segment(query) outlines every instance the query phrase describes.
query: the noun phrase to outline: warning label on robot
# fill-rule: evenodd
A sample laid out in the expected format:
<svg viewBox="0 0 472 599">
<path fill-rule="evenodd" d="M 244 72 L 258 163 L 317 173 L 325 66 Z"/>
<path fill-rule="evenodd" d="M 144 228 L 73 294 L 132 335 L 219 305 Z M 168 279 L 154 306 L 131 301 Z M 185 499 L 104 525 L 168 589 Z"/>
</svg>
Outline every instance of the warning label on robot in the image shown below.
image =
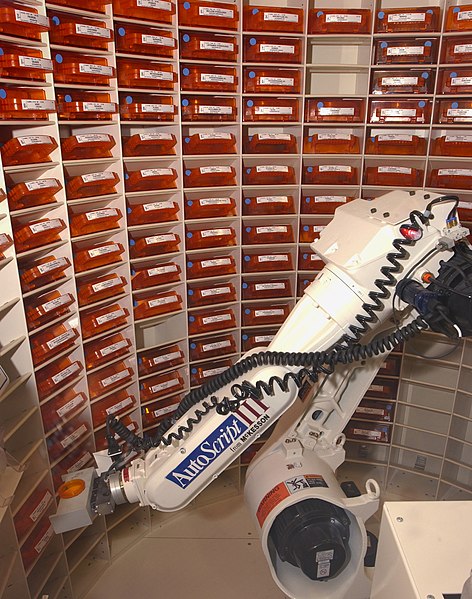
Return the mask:
<svg viewBox="0 0 472 599">
<path fill-rule="evenodd" d="M 262 528 L 264 522 L 273 509 L 283 500 L 293 494 L 309 488 L 322 487 L 328 488 L 327 483 L 321 475 L 308 474 L 306 475 L 300 475 L 287 480 L 277 485 L 267 493 L 261 501 L 257 510 L 256 515 L 259 523 Z"/>
</svg>

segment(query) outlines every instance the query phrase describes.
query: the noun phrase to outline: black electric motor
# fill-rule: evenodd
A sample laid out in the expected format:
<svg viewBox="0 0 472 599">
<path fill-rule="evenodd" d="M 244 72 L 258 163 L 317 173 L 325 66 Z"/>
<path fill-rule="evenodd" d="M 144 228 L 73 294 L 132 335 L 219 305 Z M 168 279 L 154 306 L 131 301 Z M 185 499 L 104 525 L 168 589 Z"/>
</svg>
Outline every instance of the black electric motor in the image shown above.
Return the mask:
<svg viewBox="0 0 472 599">
<path fill-rule="evenodd" d="M 269 533 L 269 550 L 274 560 L 276 552 L 281 560 L 300 568 L 307 577 L 315 581 L 326 581 L 335 577 L 342 571 L 349 561 L 350 557 L 349 542 L 349 533 L 350 519 L 344 510 L 334 505 L 319 499 L 307 499 L 286 508 L 276 517 Z"/>
</svg>

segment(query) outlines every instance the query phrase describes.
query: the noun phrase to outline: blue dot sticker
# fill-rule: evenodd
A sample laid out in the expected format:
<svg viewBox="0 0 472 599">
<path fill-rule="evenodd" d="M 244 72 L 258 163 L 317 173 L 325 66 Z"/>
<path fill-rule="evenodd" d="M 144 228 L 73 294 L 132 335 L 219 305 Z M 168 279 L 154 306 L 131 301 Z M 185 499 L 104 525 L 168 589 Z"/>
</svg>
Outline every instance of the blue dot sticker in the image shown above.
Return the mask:
<svg viewBox="0 0 472 599">
<path fill-rule="evenodd" d="M 249 42 L 251 46 L 252 46 L 256 45 L 257 41 L 256 38 L 250 38 L 250 41 Z"/>
<path fill-rule="evenodd" d="M 422 75 L 423 79 L 428 79 L 429 77 L 429 73 L 427 72 L 423 72 Z"/>
<path fill-rule="evenodd" d="M 428 9 L 426 12 L 429 14 L 433 14 L 433 10 L 432 9 Z"/>
<path fill-rule="evenodd" d="M 3 89 L 0 89 L 0 97 L 1 99 L 5 99 L 7 97 L 7 93 L 5 89 L 1 88 Z"/>
<path fill-rule="evenodd" d="M 136 243 L 134 239 L 130 239 L 129 242 L 129 244 L 131 247 L 135 245 Z"/>
<path fill-rule="evenodd" d="M 184 106 L 185 107 L 189 105 L 189 100 L 187 99 L 183 99 L 182 102 L 182 106 Z"/>
<path fill-rule="evenodd" d="M 254 136 L 253 135 L 249 135 L 248 139 L 250 140 L 248 141 L 252 141 L 252 140 Z"/>
<path fill-rule="evenodd" d="M 195 292 L 191 289 L 189 289 L 187 293 L 188 293 L 189 296 L 192 296 L 194 293 Z"/>
<path fill-rule="evenodd" d="M 186 236 L 188 237 L 186 238 L 191 238 L 193 237 L 193 233 L 189 231 L 190 232 L 187 232 Z"/>
<path fill-rule="evenodd" d="M 306 197 L 305 200 L 306 203 L 310 203 L 311 202 L 311 198 L 310 197 Z"/>
<path fill-rule="evenodd" d="M 458 108 L 459 105 L 458 102 L 453 102 L 451 105 L 452 108 L 454 109 Z"/>
<path fill-rule="evenodd" d="M 317 17 L 321 17 L 324 13 L 324 12 L 320 10 L 320 11 L 317 12 Z"/>
<path fill-rule="evenodd" d="M 247 102 L 247 106 L 250 107 L 252 107 L 254 104 L 253 100 L 248 100 Z"/>
<path fill-rule="evenodd" d="M 127 213 L 130 214 L 132 213 L 132 209 L 131 207 L 127 207 Z"/>
<path fill-rule="evenodd" d="M 118 33 L 121 37 L 125 36 L 126 32 L 125 28 L 123 27 L 119 27 L 118 32 Z"/>
<path fill-rule="evenodd" d="M 0 56 L 4 55 L 4 51 L 3 48 L 0 48 Z"/>
<path fill-rule="evenodd" d="M 242 285 L 243 290 L 244 289 L 247 289 L 248 287 L 248 285 L 245 281 Z"/>
<path fill-rule="evenodd" d="M 318 108 L 322 108 L 324 106 L 324 102 L 320 101 L 318 103 L 317 101 L 317 106 Z"/>
<path fill-rule="evenodd" d="M 453 78 L 457 77 L 457 72 L 451 72 L 450 75 L 451 78 Z"/>
<path fill-rule="evenodd" d="M 187 261 L 187 266 L 188 268 L 192 268 L 193 266 L 193 262 L 189 261 L 188 263 Z"/>
<path fill-rule="evenodd" d="M 249 198 L 245 198 L 245 200 L 244 200 L 246 205 L 249 205 L 251 203 L 251 199 Z"/>
<path fill-rule="evenodd" d="M 185 137 L 184 141 L 188 144 L 190 141 L 190 137 Z"/>
<path fill-rule="evenodd" d="M 251 168 L 247 168 L 246 171 L 247 174 L 250 174 L 252 169 Z"/>
<path fill-rule="evenodd" d="M 245 342 L 248 338 L 248 335 L 247 334 L 243 334 L 242 337 L 242 338 Z"/>
<path fill-rule="evenodd" d="M 453 13 L 459 13 L 461 9 L 459 9 L 461 8 L 457 6 L 453 8 Z"/>
<path fill-rule="evenodd" d="M 307 169 L 308 172 L 311 173 L 313 172 L 313 167 L 311 166 L 310 165 Z"/>
<path fill-rule="evenodd" d="M 183 41 L 187 43 L 188 42 L 190 41 L 190 36 L 188 34 L 184 34 L 182 40 L 183 38 Z"/>
<path fill-rule="evenodd" d="M 250 71 L 248 76 L 249 76 L 250 79 L 252 79 L 256 77 L 256 73 L 254 71 Z"/>
<path fill-rule="evenodd" d="M 190 169 L 186 169 L 185 171 L 185 175 L 188 176 L 192 175 L 191 174 L 191 170 Z"/>
<path fill-rule="evenodd" d="M 378 13 L 378 17 L 379 19 L 383 19 L 385 17 L 385 13 L 383 11 L 379 11 Z"/>
<path fill-rule="evenodd" d="M 250 260 L 250 256 L 245 256 L 244 259 L 244 261 L 249 262 Z"/>
<path fill-rule="evenodd" d="M 58 64 L 62 64 L 63 60 L 63 56 L 59 53 L 55 55 L 55 60 Z"/>
<path fill-rule="evenodd" d="M 127 173 L 125 173 L 125 179 L 129 179 L 129 174 Z"/>
<path fill-rule="evenodd" d="M 70 94 L 66 94 L 64 98 L 65 102 L 72 102 L 72 96 Z"/>
<path fill-rule="evenodd" d="M 309 231 L 309 226 L 307 225 L 306 224 L 303 228 L 304 231 Z"/>
<path fill-rule="evenodd" d="M 195 317 L 193 316 L 189 316 L 189 322 L 193 322 L 195 321 Z"/>
<path fill-rule="evenodd" d="M 133 97 L 129 95 L 128 95 L 125 100 L 127 104 L 131 104 L 133 101 Z"/>
<path fill-rule="evenodd" d="M 430 47 L 432 46 L 432 42 L 429 40 L 427 41 L 426 41 L 424 45 L 426 46 L 424 47 Z"/>
<path fill-rule="evenodd" d="M 187 202 L 187 206 L 191 207 L 193 205 L 193 201 L 192 200 L 188 200 Z"/>
<path fill-rule="evenodd" d="M 388 43 L 384 41 L 383 41 L 380 46 L 382 47 L 380 48 L 384 48 L 383 49 L 388 47 Z"/>
<path fill-rule="evenodd" d="M 418 102 L 418 106 L 422 108 L 426 106 L 426 102 L 424 100 L 420 100 L 422 101 Z"/>
<path fill-rule="evenodd" d="M 196 344 L 192 342 L 190 345 L 191 350 L 192 349 L 196 349 Z"/>
<path fill-rule="evenodd" d="M 260 9 L 255 8 L 253 9 L 252 10 L 252 14 L 254 15 L 258 14 L 259 10 Z"/>
<path fill-rule="evenodd" d="M 139 303 L 135 300 L 133 300 L 133 305 L 135 308 L 138 304 Z"/>
<path fill-rule="evenodd" d="M 188 76 L 190 74 L 190 70 L 188 68 L 184 68 L 182 71 L 182 72 L 184 76 Z"/>
<path fill-rule="evenodd" d="M 60 20 L 58 16 L 54 16 L 52 19 L 52 21 L 55 25 L 59 25 L 60 24 Z"/>
<path fill-rule="evenodd" d="M 190 2 L 184 2 L 184 4 L 183 5 L 185 10 L 191 9 L 190 8 Z"/>
<path fill-rule="evenodd" d="M 138 357 L 138 364 L 142 364 L 142 358 L 140 357 Z"/>
<path fill-rule="evenodd" d="M 306 253 L 304 255 L 303 253 L 303 258 L 305 261 L 308 257 L 308 254 Z"/>
<path fill-rule="evenodd" d="M 246 308 L 245 310 L 245 314 L 250 314 L 250 309 Z"/>
<path fill-rule="evenodd" d="M 373 136 L 370 138 L 372 142 L 375 142 L 375 136 Z"/>
<path fill-rule="evenodd" d="M 197 372 L 197 368 L 193 367 L 191 370 L 192 374 L 196 374 Z"/>
<path fill-rule="evenodd" d="M 309 142 L 312 142 L 313 140 L 313 136 L 309 136 L 308 139 Z"/>
<path fill-rule="evenodd" d="M 247 228 L 245 229 L 247 233 L 250 233 L 252 229 L 252 228 L 248 226 L 249 227 L 245 227 Z"/>
</svg>

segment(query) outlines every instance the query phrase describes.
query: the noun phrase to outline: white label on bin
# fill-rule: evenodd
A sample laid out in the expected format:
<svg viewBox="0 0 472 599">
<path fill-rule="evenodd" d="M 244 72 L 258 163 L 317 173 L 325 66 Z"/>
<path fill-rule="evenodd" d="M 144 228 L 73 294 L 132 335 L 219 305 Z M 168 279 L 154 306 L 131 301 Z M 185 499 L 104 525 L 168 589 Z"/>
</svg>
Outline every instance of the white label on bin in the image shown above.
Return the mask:
<svg viewBox="0 0 472 599">
<path fill-rule="evenodd" d="M 472 203 L 470 202 L 465 201 L 461 201 L 458 203 L 458 207 L 462 209 L 470 210 L 472 207 Z"/>
<path fill-rule="evenodd" d="M 255 284 L 255 289 L 256 291 L 267 290 L 284 290 L 286 286 L 284 282 L 277 282 L 275 283 L 265 283 Z"/>
<path fill-rule="evenodd" d="M 201 82 L 222 83 L 230 83 L 230 84 L 234 83 L 234 76 L 230 75 L 217 74 L 205 73 L 201 73 L 200 78 Z"/>
<path fill-rule="evenodd" d="M 231 173 L 232 171 L 231 167 L 229 166 L 212 166 L 208 167 L 200 167 L 200 170 L 199 168 L 201 174 L 223 173 Z"/>
<path fill-rule="evenodd" d="M 291 45 L 275 44 L 260 44 L 260 53 L 274 53 L 295 54 L 295 46 Z"/>
<path fill-rule="evenodd" d="M 75 27 L 76 34 L 86 35 L 88 36 L 99 37 L 109 39 L 111 35 L 111 33 L 109 29 L 96 26 L 87 25 L 83 24 L 76 24 Z"/>
<path fill-rule="evenodd" d="M 354 107 L 320 107 L 318 114 L 321 116 L 353 116 L 355 112 Z"/>
<path fill-rule="evenodd" d="M 290 141 L 291 137 L 290 134 L 278 133 L 271 133 L 267 134 L 257 134 L 257 138 L 261 141 L 266 140 L 289 141 Z"/>
<path fill-rule="evenodd" d="M 354 430 L 353 428 L 353 434 L 356 435 L 367 436 L 365 437 L 376 439 L 380 439 L 382 435 L 383 434 L 379 431 L 375 431 L 363 429 L 359 429 L 355 428 Z"/>
<path fill-rule="evenodd" d="M 233 106 L 221 106 L 203 105 L 199 105 L 198 108 L 198 114 L 232 114 L 233 110 Z"/>
<path fill-rule="evenodd" d="M 173 264 L 172 264 L 164 266 L 151 268 L 152 269 L 147 269 L 147 275 L 150 277 L 157 276 L 165 274 L 172 272 L 177 272 L 178 270 L 177 265 Z"/>
<path fill-rule="evenodd" d="M 376 137 L 379 142 L 384 141 L 399 141 L 412 142 L 413 138 L 413 136 L 412 135 L 404 134 L 380 134 Z"/>
<path fill-rule="evenodd" d="M 43 135 L 33 135 L 31 136 L 26 136 L 18 137 L 17 140 L 22 147 L 30 145 L 43 144 L 50 144 L 52 143 L 49 136 Z"/>
<path fill-rule="evenodd" d="M 137 7 L 143 7 L 163 10 L 167 11 L 171 11 L 171 3 L 164 0 L 137 0 Z"/>
<path fill-rule="evenodd" d="M 55 102 L 52 100 L 41 100 L 25 99 L 21 99 L 21 105 L 23 110 L 34 110 L 55 111 Z"/>
<path fill-rule="evenodd" d="M 38 543 L 34 545 L 34 549 L 38 555 L 40 554 L 52 538 L 55 535 L 54 530 L 52 525 L 50 525 L 45 533 L 38 542 Z"/>
<path fill-rule="evenodd" d="M 407 47 L 387 47 L 387 56 L 394 56 L 415 55 L 424 55 L 425 50 L 424 46 L 411 46 Z"/>
<path fill-rule="evenodd" d="M 81 469 L 85 464 L 91 460 L 92 456 L 89 452 L 87 452 L 82 456 L 71 466 L 67 469 L 68 474 L 69 473 L 74 472 Z"/>
<path fill-rule="evenodd" d="M 142 112 L 147 113 L 174 113 L 174 105 L 170 104 L 146 104 L 141 104 L 141 108 Z M 166 135 L 167 137 L 156 138 L 150 136 L 154 134 L 140 134 L 140 140 L 151 139 L 172 139 L 171 134 L 155 134 L 158 135 Z"/>
<path fill-rule="evenodd" d="M 149 308 L 152 308 L 172 303 L 178 302 L 178 299 L 176 295 L 171 295 L 173 296 L 169 296 L 148 300 L 148 304 Z"/>
<path fill-rule="evenodd" d="M 61 296 L 43 304 L 42 307 L 45 312 L 48 312 L 59 307 L 64 304 L 69 303 L 70 299 L 68 294 L 66 294 Z"/>
<path fill-rule="evenodd" d="M 206 198 L 202 199 L 199 199 L 198 202 L 201 206 L 224 205 L 230 205 L 231 203 L 231 198 Z"/>
<path fill-rule="evenodd" d="M 178 408 L 179 404 L 175 402 L 175 404 L 161 408 L 152 412 L 155 418 L 156 417 L 157 418 L 163 415 L 170 413 L 174 411 Z"/>
<path fill-rule="evenodd" d="M 387 108 L 380 109 L 380 116 L 393 117 L 412 117 L 416 116 L 416 109 Z"/>
<path fill-rule="evenodd" d="M 72 375 L 77 371 L 79 370 L 79 364 L 76 362 L 51 377 L 51 378 L 55 385 L 56 385 Z"/>
<path fill-rule="evenodd" d="M 472 10 L 468 10 L 466 11 L 462 11 L 457 14 L 457 18 L 459 21 L 466 20 L 472 20 Z"/>
<path fill-rule="evenodd" d="M 344 165 L 320 165 L 319 168 L 319 172 L 346 172 L 351 173 L 352 171 L 352 167 Z"/>
<path fill-rule="evenodd" d="M 201 267 L 203 268 L 220 266 L 229 265 L 231 264 L 231 259 L 229 258 L 221 258 L 219 259 L 207 260 L 203 260 L 201 263 Z"/>
<path fill-rule="evenodd" d="M 225 42 L 207 41 L 200 41 L 199 47 L 202 50 L 227 51 L 232 52 L 234 51 L 234 44 Z"/>
<path fill-rule="evenodd" d="M 173 234 L 166 234 L 162 235 L 150 236 L 145 238 L 146 245 L 149 245 L 159 243 L 164 243 L 173 241 L 177 241 L 176 240 L 175 234 L 171 233 Z"/>
<path fill-rule="evenodd" d="M 388 23 L 399 23 L 420 22 L 424 22 L 426 19 L 426 13 L 400 13 L 396 14 L 388 14 Z"/>
<path fill-rule="evenodd" d="M 202 322 L 204 325 L 209 324 L 231 320 L 232 316 L 229 312 L 225 314 L 221 314 L 213 316 L 205 317 L 202 318 Z"/>
<path fill-rule="evenodd" d="M 438 176 L 459 176 L 472 177 L 472 170 L 470 169 L 459 169 L 449 168 L 447 169 L 439 169 L 438 172 Z"/>
<path fill-rule="evenodd" d="M 112 279 L 111 279 L 94 284 L 92 286 L 93 291 L 96 293 L 103 290 L 108 289 L 121 284 L 122 283 L 121 278 L 117 277 Z"/>
<path fill-rule="evenodd" d="M 458 44 L 454 46 L 453 53 L 455 54 L 472 53 L 472 44 Z"/>
<path fill-rule="evenodd" d="M 219 229 L 213 229 L 201 231 L 201 237 L 205 238 L 206 237 L 223 236 L 227 236 L 232 234 L 232 230 L 229 228 L 221 228 Z"/>
<path fill-rule="evenodd" d="M 102 75 L 111 77 L 113 73 L 112 67 L 95 64 L 85 63 L 79 63 L 79 72 L 84 73 Z"/>
<path fill-rule="evenodd" d="M 48 59 L 44 59 L 37 57 L 23 56 L 19 56 L 19 62 L 20 66 L 30 68 L 34 68 L 44 70 L 52 70 L 52 61 Z"/>
<path fill-rule="evenodd" d="M 255 337 L 254 339 L 256 343 L 269 343 L 274 339 L 275 335 L 260 335 Z"/>
<path fill-rule="evenodd" d="M 344 14 L 327 14 L 325 19 L 326 23 L 361 23 L 362 19 L 362 15 Z"/>
<path fill-rule="evenodd" d="M 271 203 L 288 203 L 288 196 L 259 196 L 261 197 L 256 197 L 256 203 L 258 204 Z"/>
<path fill-rule="evenodd" d="M 121 401 L 105 409 L 107 415 L 110 415 L 122 410 L 128 406 L 133 404 L 133 400 L 128 395 L 128 397 Z"/>
<path fill-rule="evenodd" d="M 322 133 L 318 134 L 318 141 L 337 140 L 350 141 L 351 137 L 351 135 L 350 134 L 338 133 Z"/>
<path fill-rule="evenodd" d="M 223 139 L 231 139 L 231 134 L 229 133 L 200 133 L 199 135 L 199 139 L 202 140 Z"/>
<path fill-rule="evenodd" d="M 418 85 L 418 77 L 381 77 L 381 85 L 389 86 L 397 86 Z"/>
<path fill-rule="evenodd" d="M 48 17 L 38 14 L 22 10 L 15 9 L 15 19 L 20 22 L 23 22 L 28 24 L 37 25 L 45 27 L 49 27 L 49 21 Z"/>
<path fill-rule="evenodd" d="M 284 315 L 284 310 L 282 309 L 266 309 L 262 310 L 255 310 L 254 314 L 256 318 L 258 317 L 262 317 L 279 316 Z"/>
<path fill-rule="evenodd" d="M 255 114 L 279 114 L 292 115 L 293 111 L 292 107 L 269 106 L 257 106 L 255 109 Z"/>
<path fill-rule="evenodd" d="M 114 179 L 114 173 L 112 172 L 95 172 L 97 173 L 92 173 L 84 175 L 81 176 L 83 182 L 86 183 L 107 180 Z"/>
<path fill-rule="evenodd" d="M 446 135 L 445 138 L 445 142 L 458 142 L 471 143 L 472 141 L 472 135 Z"/>
<path fill-rule="evenodd" d="M 107 387 L 127 377 L 131 376 L 131 374 L 129 368 L 127 368 L 123 370 L 110 376 L 103 379 L 102 379 L 101 383 L 103 387 Z"/>
<path fill-rule="evenodd" d="M 154 365 L 159 365 L 157 364 L 165 363 L 171 361 L 175 359 L 179 359 L 183 356 L 182 355 L 180 351 L 175 351 L 163 355 L 161 356 L 154 357 L 152 361 Z"/>
<path fill-rule="evenodd" d="M 262 227 L 256 227 L 256 233 L 258 234 L 273 233 L 287 233 L 288 229 L 287 226 L 266 226 Z"/>
<path fill-rule="evenodd" d="M 224 366 L 223 367 L 219 367 L 202 371 L 202 376 L 205 378 L 213 376 L 216 376 L 225 371 L 229 367 Z"/>
<path fill-rule="evenodd" d="M 82 403 L 83 403 L 83 396 L 79 394 L 80 395 L 77 395 L 72 399 L 64 405 L 56 410 L 57 415 L 61 418 L 62 418 Z"/>
<path fill-rule="evenodd" d="M 171 81 L 173 80 L 173 72 L 168 72 L 156 70 L 146 69 L 139 69 L 139 78 L 143 79 L 164 80 Z"/>
<path fill-rule="evenodd" d="M 315 196 L 314 198 L 314 202 L 317 203 L 346 203 L 347 199 L 346 196 Z"/>
<path fill-rule="evenodd" d="M 98 142 L 107 142 L 110 140 L 110 136 L 106 134 L 103 134 L 93 133 L 91 134 L 86 134 L 78 135 L 77 134 L 76 139 L 79 144 L 85 143 Z"/>
<path fill-rule="evenodd" d="M 234 16 L 234 11 L 230 9 L 225 9 L 213 7 L 207 7 L 199 6 L 199 16 L 208 16 L 213 17 L 228 18 L 232 19 Z"/>
<path fill-rule="evenodd" d="M 154 393 L 171 388 L 171 387 L 179 385 L 180 383 L 179 379 L 171 379 L 171 380 L 160 383 L 156 385 L 150 387 L 151 392 Z"/>
<path fill-rule="evenodd" d="M 450 117 L 454 117 L 454 119 L 458 121 L 463 120 L 469 120 L 472 116 L 472 108 L 457 108 L 455 109 L 451 108 L 447 110 L 447 116 Z"/>
<path fill-rule="evenodd" d="M 269 77 L 259 77 L 259 85 L 285 86 L 294 86 L 294 78 Z"/>
<path fill-rule="evenodd" d="M 149 134 L 139 134 L 139 137 L 141 141 L 162 140 L 171 140 L 173 139 L 172 134 L 166 133 L 151 133 Z M 162 105 L 150 105 L 153 106 L 164 106 Z M 172 106 L 169 108 L 173 108 Z"/>
<path fill-rule="evenodd" d="M 81 436 L 87 431 L 86 425 L 82 424 L 81 426 L 61 441 L 61 445 L 65 448 L 66 448 L 76 441 Z"/>
<path fill-rule="evenodd" d="M 378 166 L 378 173 L 404 174 L 408 174 L 409 176 L 412 172 L 412 169 L 408 167 L 385 166 L 384 166 L 380 166 L 379 168 Z"/>
<path fill-rule="evenodd" d="M 229 293 L 231 291 L 230 287 L 217 287 L 219 288 L 207 289 L 202 289 L 201 292 L 202 297 L 204 297 L 218 295 Z"/>
<path fill-rule="evenodd" d="M 111 103 L 103 102 L 83 102 L 84 111 L 97 112 L 115 112 L 115 104 L 110 102 Z"/>
<path fill-rule="evenodd" d="M 270 12 L 264 12 L 264 21 L 271 21 L 284 22 L 299 23 L 299 14 L 286 13 Z"/>
<path fill-rule="evenodd" d="M 142 34 L 141 39 L 142 43 L 148 45 L 158 45 L 171 47 L 175 47 L 175 40 L 171 37 L 160 36 L 156 35 Z"/>
<path fill-rule="evenodd" d="M 173 209 L 174 207 L 174 202 L 172 201 L 159 201 L 161 202 L 156 202 L 148 203 L 143 205 L 143 209 L 146 213 L 147 212 L 164 209 Z"/>
<path fill-rule="evenodd" d="M 163 168 L 161 169 L 157 168 L 155 169 L 142 169 L 140 172 L 142 177 L 161 176 L 166 176 L 173 175 L 173 170 L 170 168 Z"/>
<path fill-rule="evenodd" d="M 100 355 L 103 357 L 107 356 L 120 350 L 128 347 L 128 342 L 126 339 L 122 339 L 124 340 L 109 345 L 99 350 Z"/>
<path fill-rule="evenodd" d="M 92 249 L 87 252 L 90 258 L 98 257 L 99 256 L 114 252 L 119 250 L 119 246 L 117 244 L 113 244 L 111 245 L 103 246 L 98 248 Z"/>
<path fill-rule="evenodd" d="M 452 78 L 451 79 L 451 85 L 454 86 L 471 86 L 472 84 L 472 77 L 454 77 Z"/>
<path fill-rule="evenodd" d="M 55 179 L 39 179 L 41 180 L 25 182 L 25 185 L 28 190 L 31 191 L 39 189 L 43 189 L 56 186 L 57 184 Z"/>
<path fill-rule="evenodd" d="M 369 390 L 373 391 L 384 392 L 384 386 L 382 385 L 372 384 L 371 386 L 370 384 Z"/>
<path fill-rule="evenodd" d="M 38 271 L 42 274 L 44 274 L 53 270 L 55 270 L 63 266 L 67 265 L 67 263 L 66 258 L 60 258 L 58 259 L 52 260 L 46 263 L 38 265 Z"/>
<path fill-rule="evenodd" d="M 101 325 L 111 321 L 125 316 L 125 314 L 124 310 L 120 308 L 120 309 L 116 310 L 104 315 L 98 316 L 96 319 L 98 325 Z"/>
<path fill-rule="evenodd" d="M 356 408 L 356 412 L 360 414 L 378 415 L 383 416 L 384 414 L 384 410 L 380 408 L 376 408 L 362 407 L 363 406 Z"/>
<path fill-rule="evenodd" d="M 209 351 L 213 351 L 227 347 L 231 347 L 231 341 L 229 340 L 223 340 L 223 341 L 211 343 L 206 344 L 202 345 L 202 351 L 205 352 Z"/>
<path fill-rule="evenodd" d="M 280 255 L 261 255 L 257 257 L 259 263 L 260 262 L 288 262 L 288 255 L 284 254 Z"/>
<path fill-rule="evenodd" d="M 312 231 L 315 233 L 319 233 L 324 230 L 325 227 L 326 229 L 326 225 L 313 225 L 312 227 Z"/>
<path fill-rule="evenodd" d="M 48 348 L 51 350 L 61 345 L 69 340 L 74 338 L 75 334 L 74 330 L 71 329 L 67 331 L 46 342 Z"/>
<path fill-rule="evenodd" d="M 256 166 L 256 171 L 257 173 L 272 172 L 288 172 L 289 170 L 288 166 L 274 165 L 263 165 L 261 166 Z"/>
<path fill-rule="evenodd" d="M 32 233 L 34 234 L 38 233 L 57 228 L 61 227 L 61 221 L 58 219 L 53 219 L 48 221 L 38 223 L 30 225 L 29 227 Z"/>
<path fill-rule="evenodd" d="M 113 208 L 98 210 L 95 211 L 86 213 L 85 215 L 87 220 L 90 221 L 115 216 L 118 214 L 117 210 Z"/>
</svg>

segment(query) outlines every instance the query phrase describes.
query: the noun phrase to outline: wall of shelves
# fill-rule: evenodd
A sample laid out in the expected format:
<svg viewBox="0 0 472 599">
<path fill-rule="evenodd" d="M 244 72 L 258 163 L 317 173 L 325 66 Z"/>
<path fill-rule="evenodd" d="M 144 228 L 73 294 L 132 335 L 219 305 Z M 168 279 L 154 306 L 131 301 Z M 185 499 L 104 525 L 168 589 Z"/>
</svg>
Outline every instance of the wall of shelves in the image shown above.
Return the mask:
<svg viewBox="0 0 472 599">
<path fill-rule="evenodd" d="M 354 196 L 374 199 L 393 187 L 366 178 L 378 167 L 398 177 L 411 168 L 419 169 L 417 187 L 431 188 L 434 169 L 467 168 L 468 158 L 439 154 L 437 137 L 471 135 L 472 116 L 465 122 L 440 123 L 440 102 L 451 100 L 456 111 L 472 100 L 472 93 L 451 93 L 450 71 L 471 69 L 472 61 L 451 66 L 450 39 L 467 45 L 472 33 L 446 31 L 447 8 L 466 4 L 458 0 L 425 0 L 422 5 L 442 8 L 438 31 L 419 33 L 378 33 L 373 21 L 366 34 L 308 34 L 309 12 L 332 8 L 331 0 L 224 1 L 225 10 L 238 10 L 240 17 L 233 30 L 184 25 L 187 7 L 181 2 L 166 24 L 119 16 L 119 3 L 102 5 L 102 12 L 33 0 L 22 3 L 51 18 L 53 44 L 46 32 L 36 40 L 0 34 L 0 45 L 13 43 L 28 51 L 40 50 L 45 61 L 52 60 L 42 81 L 0 71 L 0 102 L 14 88 L 44 93 L 44 100 L 58 104 L 45 118 L 0 120 L 1 167 L 0 190 L 39 180 L 56 179 L 61 186 L 49 203 L 1 201 L 0 232 L 10 236 L 40 219 L 62 219 L 66 228 L 40 245 L 8 247 L 0 261 L 0 282 L 5 290 L 0 307 L 0 361 L 11 381 L 0 393 L 0 419 L 5 428 L 4 445 L 24 469 L 13 499 L 1 518 L 0 595 L 6 599 L 35 599 L 45 593 L 57 599 L 80 599 L 108 564 L 152 527 L 172 516 L 124 506 L 106 518 L 96 518 L 91 527 L 52 538 L 46 517 L 55 510 L 60 476 L 91 464 L 93 450 L 103 447 L 105 413 L 118 413 L 133 431 L 151 433 L 188 390 L 254 345 L 266 345 L 322 265 L 314 259 L 308 243 L 330 220 L 335 206 Z M 456 348 L 436 335 L 427 334 L 392 355 L 362 402 L 368 410 L 354 417 L 346 445 L 347 459 L 338 476 L 359 482 L 373 476 L 382 484 L 386 498 L 439 499 L 472 499 L 471 341 L 462 342 Z M 299 33 L 258 32 L 244 27 L 243 8 L 277 5 L 305 10 Z M 248 451 L 194 502 L 197 506 L 241 491 L 247 466 L 262 441 Z M 11 164 L 3 147 L 12 138 L 51 136 L 58 146 L 39 162 Z M 431 107 L 432 118 L 419 123 L 380 122 L 371 107 L 381 100 L 400 101 L 414 97 L 414 106 Z M 432 63 L 383 64 L 379 53 L 399 39 L 433 52 Z M 231 91 L 193 91 L 188 86 L 194 68 L 207 65 L 224 75 Z M 331 101 L 353 102 L 362 108 L 358 122 L 315 120 L 314 113 Z M 375 145 L 378 136 L 418 136 L 418 154 L 380 154 Z M 109 73 L 108 82 L 68 83 L 60 73 L 73 53 L 87 63 L 81 74 Z M 425 81 L 420 93 L 377 93 L 390 77 L 418 75 Z M 48 494 L 32 527 L 22 536 L 14 531 L 21 514 L 40 492 Z M 100 28 L 82 42 L 76 30 L 66 46 L 56 35 L 70 17 Z M 339 0 L 339 9 L 371 9 L 375 15 L 399 4 L 393 0 Z M 71 136 L 88 136 L 88 142 L 113 139 L 108 151 L 70 153 Z M 195 38 L 212 33 L 213 49 L 225 47 L 225 60 L 200 59 Z M 62 261 L 67 267 L 54 278 L 26 279 L 30 267 Z M 472 183 L 460 189 L 462 217 L 472 219 Z M 105 182 L 116 176 L 115 184 L 74 194 L 76 183 Z M 151 140 L 162 145 L 155 155 L 141 155 L 134 145 Z M 312 151 L 319 141 L 345 143 L 343 152 Z M 259 46 L 263 43 L 275 62 L 256 62 Z M 41 342 L 47 351 L 37 354 L 40 335 L 58 327 L 56 335 Z M 133 32 L 141 47 L 138 53 L 124 51 Z M 74 302 L 57 317 L 52 311 L 67 296 Z M 269 91 L 253 92 L 259 77 L 266 77 Z M 123 64 L 137 66 L 133 81 L 124 77 Z M 45 312 L 33 328 L 26 314 L 36 314 L 38 306 Z M 273 145 L 274 134 L 282 134 L 288 153 Z M 377 421 L 379 406 L 388 406 L 387 420 Z M 74 102 L 88 101 L 81 114 L 73 112 Z M 206 167 L 221 181 L 204 178 Z M 188 117 L 196 104 L 199 120 Z M 106 276 L 122 284 L 103 284 Z M 259 181 L 269 171 L 269 184 Z M 216 248 L 208 239 L 221 238 Z M 433 362 L 423 357 L 443 355 Z M 24 557 L 33 546 L 33 558 Z M 145 219 L 135 217 L 142 208 Z"/>
</svg>

